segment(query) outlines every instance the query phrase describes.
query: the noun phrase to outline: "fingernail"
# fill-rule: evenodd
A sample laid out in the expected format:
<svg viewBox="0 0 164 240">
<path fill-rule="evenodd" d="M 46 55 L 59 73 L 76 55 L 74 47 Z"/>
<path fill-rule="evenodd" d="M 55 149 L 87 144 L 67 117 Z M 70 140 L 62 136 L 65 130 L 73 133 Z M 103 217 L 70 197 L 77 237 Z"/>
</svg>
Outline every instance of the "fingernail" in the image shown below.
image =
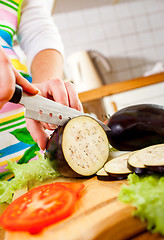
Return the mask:
<svg viewBox="0 0 164 240">
<path fill-rule="evenodd" d="M 38 89 L 39 88 L 34 85 L 33 87 L 38 91 L 38 94 L 41 94 L 41 91 Z"/>
<path fill-rule="evenodd" d="M 51 130 L 54 130 L 58 127 L 56 126 L 58 125 L 48 124 Z"/>
</svg>

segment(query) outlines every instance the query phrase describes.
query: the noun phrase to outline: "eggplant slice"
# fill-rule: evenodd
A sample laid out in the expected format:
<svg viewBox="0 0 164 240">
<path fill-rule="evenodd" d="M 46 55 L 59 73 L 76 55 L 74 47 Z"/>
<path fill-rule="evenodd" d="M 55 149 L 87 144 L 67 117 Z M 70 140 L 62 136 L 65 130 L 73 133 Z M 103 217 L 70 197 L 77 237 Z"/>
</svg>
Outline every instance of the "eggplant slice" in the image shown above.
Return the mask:
<svg viewBox="0 0 164 240">
<path fill-rule="evenodd" d="M 110 147 L 110 152 L 108 160 L 111 160 L 119 156 L 125 154 L 130 152 L 128 151 L 124 151 L 114 150 L 111 148 Z"/>
<path fill-rule="evenodd" d="M 130 156 L 127 162 L 127 165 L 128 169 L 137 174 L 146 174 L 146 168 L 143 162 L 142 157 L 138 156 L 139 151 L 142 151 L 140 150 L 137 151 Z"/>
<path fill-rule="evenodd" d="M 109 181 L 118 180 L 114 177 L 113 177 L 106 172 L 104 168 L 104 167 L 100 169 L 96 174 L 98 180 L 105 181 Z"/>
<path fill-rule="evenodd" d="M 104 167 L 105 171 L 110 175 L 117 178 L 118 179 L 122 179 L 127 178 L 128 174 L 132 173 L 130 172 L 132 171 L 127 168 L 127 162 L 128 158 L 132 155 L 132 152 L 128 152 L 128 153 L 123 154 L 107 162 Z"/>
<path fill-rule="evenodd" d="M 92 175 L 97 172 L 97 170 L 101 168 L 108 159 L 109 153 L 109 144 L 107 136 L 104 130 L 96 120 L 90 117 L 86 116 L 81 116 L 72 119 L 67 123 L 64 129 L 63 133 L 62 144 L 62 148 L 64 156 L 67 162 L 72 169 L 79 174 L 87 176 Z"/>
<path fill-rule="evenodd" d="M 155 172 L 164 173 L 164 144 L 160 144 L 152 146 L 151 146 L 142 150 L 142 154 L 143 153 L 145 158 L 144 162 L 145 168 L 153 172 Z"/>
<path fill-rule="evenodd" d="M 164 172 L 164 144 L 156 144 L 158 145 L 153 145 L 137 151 L 128 159 L 128 166 L 131 170 L 137 174 L 142 174 L 156 172 Z"/>
<path fill-rule="evenodd" d="M 109 155 L 109 142 L 106 133 L 99 123 L 96 120 L 89 116 L 79 116 L 72 119 L 66 124 L 64 128 L 54 131 L 54 133 L 48 144 L 46 154 L 52 166 L 53 166 L 64 176 L 71 177 L 90 176 L 96 173 L 105 163 L 108 159 Z"/>
</svg>

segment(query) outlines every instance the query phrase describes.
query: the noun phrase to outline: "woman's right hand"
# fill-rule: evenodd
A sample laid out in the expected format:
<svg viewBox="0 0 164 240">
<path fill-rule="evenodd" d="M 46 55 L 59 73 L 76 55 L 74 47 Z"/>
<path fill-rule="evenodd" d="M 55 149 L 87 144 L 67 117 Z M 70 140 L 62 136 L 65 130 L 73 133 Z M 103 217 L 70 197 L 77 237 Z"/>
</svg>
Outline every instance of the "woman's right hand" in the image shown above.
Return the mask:
<svg viewBox="0 0 164 240">
<path fill-rule="evenodd" d="M 6 54 L 3 48 L 0 45 L 0 108 L 2 108 L 4 104 L 8 102 L 12 97 L 14 93 L 15 87 L 15 83 L 21 85 L 24 90 L 32 94 L 36 94 L 38 93 L 38 89 L 24 78 L 21 75 L 12 65 L 10 60 Z"/>
</svg>

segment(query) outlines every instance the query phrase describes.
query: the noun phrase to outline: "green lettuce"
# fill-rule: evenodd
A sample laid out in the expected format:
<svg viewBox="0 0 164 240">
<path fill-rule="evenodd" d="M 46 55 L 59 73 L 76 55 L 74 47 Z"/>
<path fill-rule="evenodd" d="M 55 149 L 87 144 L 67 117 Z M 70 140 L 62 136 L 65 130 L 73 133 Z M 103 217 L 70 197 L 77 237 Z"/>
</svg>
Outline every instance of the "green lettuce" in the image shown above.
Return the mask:
<svg viewBox="0 0 164 240">
<path fill-rule="evenodd" d="M 13 172 L 14 176 L 10 181 L 0 181 L 0 203 L 5 203 L 3 202 L 11 203 L 13 196 L 14 192 L 19 189 L 21 189 L 24 184 L 31 180 L 37 180 L 42 181 L 46 179 L 51 178 L 59 177 L 59 173 L 52 168 L 48 162 L 40 152 L 37 152 L 38 158 L 37 160 L 34 160 L 27 163 L 21 164 L 15 163 L 17 162 L 8 161 L 8 164 L 6 168 L 10 170 L 10 172 Z"/>
<path fill-rule="evenodd" d="M 154 175 L 138 176 L 134 173 L 128 176 L 128 179 L 129 185 L 123 185 L 121 190 L 119 194 L 119 199 L 124 202 L 132 204 L 136 209 L 134 213 L 134 215 L 139 217 L 142 221 L 146 221 L 148 225 L 147 226 L 148 230 L 150 230 L 153 232 L 158 232 L 164 235 L 164 176 L 156 174 Z"/>
</svg>

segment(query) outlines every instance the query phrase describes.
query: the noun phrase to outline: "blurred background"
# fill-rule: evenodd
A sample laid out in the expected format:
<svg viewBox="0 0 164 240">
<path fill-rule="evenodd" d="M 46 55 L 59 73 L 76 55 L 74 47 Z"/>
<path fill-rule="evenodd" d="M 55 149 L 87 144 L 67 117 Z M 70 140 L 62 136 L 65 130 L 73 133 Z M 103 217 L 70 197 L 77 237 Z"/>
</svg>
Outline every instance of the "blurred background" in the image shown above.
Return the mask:
<svg viewBox="0 0 164 240">
<path fill-rule="evenodd" d="M 64 80 L 75 82 L 78 93 L 85 92 L 93 89 L 100 88 L 105 85 L 121 82 L 164 72 L 164 0 L 72 0 L 46 0 L 52 16 L 53 20 L 59 29 L 65 50 Z M 162 82 L 145 87 L 140 87 L 138 90 L 134 85 L 134 90 L 122 92 L 117 94 L 111 94 L 100 99 L 83 103 L 84 111 L 95 114 L 102 120 L 102 116 L 110 115 L 119 109 L 129 105 L 141 103 L 154 103 L 163 105 L 164 101 L 164 78 Z"/>
<path fill-rule="evenodd" d="M 111 83 L 117 81 L 121 81 L 138 77 L 143 76 L 145 72 L 150 72 L 157 62 L 164 63 L 164 0 L 75 0 L 56 0 L 52 8 L 52 12 L 53 18 L 60 31 L 65 48 L 65 56 L 66 60 L 65 65 L 65 73 L 67 78 L 73 79 L 74 77 L 70 58 L 80 51 L 91 51 L 91 55 L 95 61 L 100 62 L 99 72 L 104 83 Z M 108 62 L 109 66 L 107 64 L 100 56 L 96 61 L 94 58 L 97 52 L 101 54 Z"/>
</svg>

